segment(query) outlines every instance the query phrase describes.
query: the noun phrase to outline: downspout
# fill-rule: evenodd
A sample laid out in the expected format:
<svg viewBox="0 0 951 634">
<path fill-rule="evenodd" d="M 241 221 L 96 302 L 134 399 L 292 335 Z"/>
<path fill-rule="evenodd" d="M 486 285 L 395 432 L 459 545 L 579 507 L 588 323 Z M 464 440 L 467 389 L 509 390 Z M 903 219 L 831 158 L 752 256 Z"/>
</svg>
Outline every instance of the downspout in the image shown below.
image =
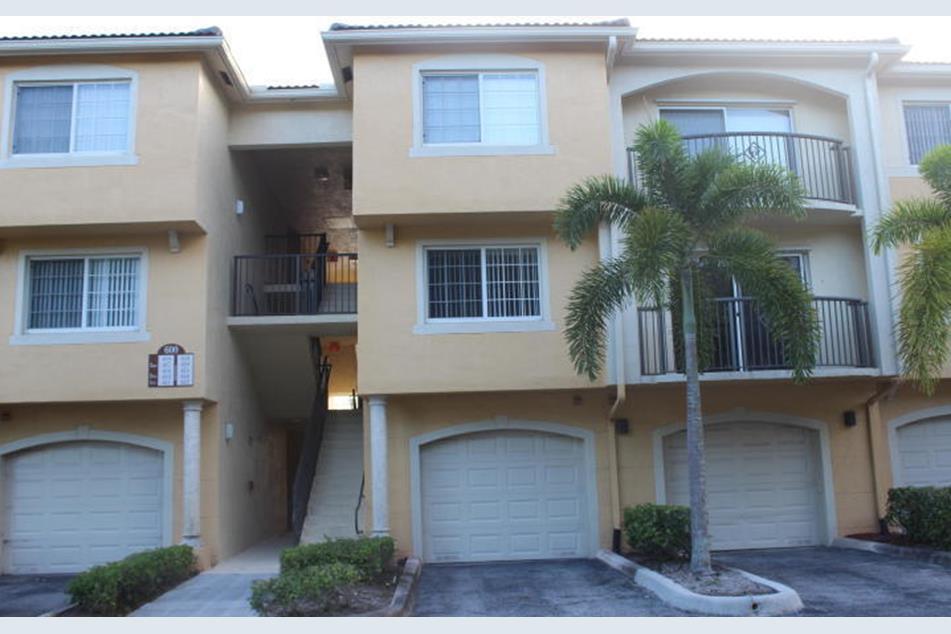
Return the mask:
<svg viewBox="0 0 951 634">
<path fill-rule="evenodd" d="M 880 408 L 881 400 L 892 398 L 899 385 L 899 380 L 893 379 L 880 386 L 870 398 L 865 402 L 865 410 L 868 435 L 870 459 L 876 508 L 880 531 L 884 534 L 887 530 L 884 518 L 887 512 L 887 495 L 892 483 L 890 459 Z"/>
<path fill-rule="evenodd" d="M 625 372 L 623 315 L 619 314 L 615 316 L 613 327 L 614 335 L 614 352 L 616 389 L 614 402 L 608 414 L 608 436 L 609 478 L 612 530 L 612 551 L 620 552 L 621 542 L 621 516 L 620 493 L 620 478 L 617 448 L 617 432 L 615 422 L 621 409 L 626 401 L 626 376 Z M 616 227 L 610 224 L 607 228 L 607 249 L 602 249 L 602 259 L 606 255 L 616 257 L 615 238 Z"/>
</svg>

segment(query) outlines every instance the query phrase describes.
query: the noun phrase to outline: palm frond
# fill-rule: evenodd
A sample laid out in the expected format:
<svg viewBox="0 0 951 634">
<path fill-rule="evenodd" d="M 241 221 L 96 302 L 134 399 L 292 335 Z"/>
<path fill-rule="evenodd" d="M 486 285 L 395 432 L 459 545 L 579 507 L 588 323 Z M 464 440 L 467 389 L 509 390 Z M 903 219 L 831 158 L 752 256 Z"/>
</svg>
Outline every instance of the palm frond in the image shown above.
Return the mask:
<svg viewBox="0 0 951 634">
<path fill-rule="evenodd" d="M 816 362 L 820 332 L 818 322 L 810 293 L 798 276 L 787 264 L 775 255 L 774 246 L 764 233 L 745 227 L 735 227 L 714 235 L 710 242 L 709 263 L 734 276 L 742 287 L 744 295 L 753 299 L 771 335 L 783 344 L 786 357 L 792 367 L 794 380 L 803 381 L 811 374 Z"/>
<path fill-rule="evenodd" d="M 605 360 L 605 344 L 608 321 L 611 316 L 627 302 L 632 295 L 634 278 L 631 274 L 629 262 L 622 258 L 600 263 L 584 273 L 571 292 L 567 308 L 565 333 L 570 357 L 578 373 L 586 376 L 593 381 L 597 379 Z"/>
<path fill-rule="evenodd" d="M 951 206 L 946 205 L 941 201 L 929 198 L 916 198 L 896 202 L 890 211 L 880 219 L 872 234 L 872 245 L 875 252 L 879 253 L 885 248 L 893 248 L 903 244 L 913 244 L 919 241 L 926 231 L 951 225 Z"/>
<path fill-rule="evenodd" d="M 670 210 L 656 207 L 644 210 L 628 224 L 624 238 L 625 257 L 629 264 L 629 274 L 633 276 L 632 284 L 635 295 L 639 302 L 660 306 L 664 304 L 670 276 L 680 270 L 685 262 L 690 243 L 691 233 L 682 215 Z"/>
<path fill-rule="evenodd" d="M 713 181 L 722 173 L 735 164 L 735 158 L 719 147 L 714 146 L 690 157 L 684 176 L 685 188 L 687 192 L 685 203 L 685 213 L 693 225 L 698 227 L 707 226 L 708 219 L 701 208 L 701 200 Z"/>
<path fill-rule="evenodd" d="M 643 192 L 639 191 L 626 180 L 608 175 L 588 179 L 581 183 L 570 188 L 562 198 L 556 211 L 554 226 L 557 236 L 573 250 L 580 245 L 586 235 L 595 229 L 600 222 L 614 223 L 623 226 L 647 205 L 647 199 Z"/>
<path fill-rule="evenodd" d="M 710 181 L 706 190 L 700 198 L 700 210 L 706 226 L 713 227 L 735 222 L 751 215 L 766 214 L 777 214 L 801 218 L 805 216 L 805 191 L 798 177 L 784 166 L 775 164 L 753 164 L 735 163 L 721 171 Z"/>
<path fill-rule="evenodd" d="M 926 181 L 946 207 L 951 208 L 951 145 L 941 145 L 928 152 L 921 160 L 919 170 Z"/>
<path fill-rule="evenodd" d="M 685 190 L 684 176 L 689 160 L 680 134 L 674 125 L 663 119 L 650 124 L 641 125 L 636 132 L 634 147 L 638 169 L 642 177 L 649 197 L 655 205 L 679 209 L 684 209 L 682 201 Z"/>
<path fill-rule="evenodd" d="M 920 389 L 928 395 L 932 395 L 938 378 L 949 359 L 949 345 L 951 341 L 951 225 L 938 230 L 929 231 L 913 249 L 901 265 L 900 271 L 903 290 L 898 328 L 899 353 L 903 363 L 903 373 L 916 382 Z"/>
</svg>

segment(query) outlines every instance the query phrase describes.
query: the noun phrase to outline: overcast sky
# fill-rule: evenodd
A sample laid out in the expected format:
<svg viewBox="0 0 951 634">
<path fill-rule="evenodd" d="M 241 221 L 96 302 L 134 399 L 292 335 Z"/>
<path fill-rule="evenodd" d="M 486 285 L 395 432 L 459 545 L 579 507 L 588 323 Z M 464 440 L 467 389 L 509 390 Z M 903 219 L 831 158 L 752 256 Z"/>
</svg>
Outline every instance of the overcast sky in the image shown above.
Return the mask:
<svg viewBox="0 0 951 634">
<path fill-rule="evenodd" d="M 37 17 L 5 16 L 0 21 L 0 35 L 22 35 L 173 31 L 216 25 L 222 28 L 240 66 L 251 84 L 307 84 L 329 82 L 330 73 L 318 34 L 336 21 L 360 24 L 506 22 L 523 21 L 592 20 L 612 18 L 619 16 L 250 16 L 225 16 Z M 907 60 L 951 62 L 951 17 L 778 17 L 684 17 L 638 16 L 629 18 L 641 37 L 700 37 L 807 38 L 834 39 L 898 37 L 914 47 Z"/>
</svg>

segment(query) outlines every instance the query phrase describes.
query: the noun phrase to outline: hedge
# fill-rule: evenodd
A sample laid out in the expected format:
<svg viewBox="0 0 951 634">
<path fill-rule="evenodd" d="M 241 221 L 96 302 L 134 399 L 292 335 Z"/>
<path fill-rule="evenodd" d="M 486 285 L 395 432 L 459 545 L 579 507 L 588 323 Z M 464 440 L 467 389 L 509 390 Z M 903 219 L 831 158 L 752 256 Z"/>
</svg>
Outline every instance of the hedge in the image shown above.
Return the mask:
<svg viewBox="0 0 951 634">
<path fill-rule="evenodd" d="M 102 616 L 123 616 L 191 577 L 197 571 L 194 550 L 185 544 L 135 553 L 119 561 L 97 566 L 75 577 L 68 586 L 68 592 L 83 613 Z"/>
<path fill-rule="evenodd" d="M 890 490 L 888 496 L 888 511 L 885 519 L 889 524 L 898 527 L 910 542 L 951 551 L 951 487 L 904 487 Z"/>
<path fill-rule="evenodd" d="M 302 545 L 284 550 L 281 555 L 281 572 L 285 572 L 305 569 L 319 565 L 339 562 L 349 564 L 357 569 L 364 580 L 371 580 L 380 575 L 390 564 L 394 554 L 394 540 L 390 537 L 379 537 L 365 538 L 339 539 L 318 543 Z"/>
<path fill-rule="evenodd" d="M 345 590 L 361 582 L 362 574 L 358 567 L 345 563 L 335 562 L 298 569 L 288 570 L 271 579 L 255 581 L 252 585 L 252 595 L 250 601 L 252 608 L 260 614 L 268 616 L 313 616 L 347 607 L 349 598 Z"/>
<path fill-rule="evenodd" d="M 629 545 L 636 552 L 648 557 L 664 560 L 684 560 L 689 559 L 691 552 L 690 521 L 690 513 L 687 507 L 668 505 L 642 504 L 624 509 L 624 530 Z"/>
</svg>

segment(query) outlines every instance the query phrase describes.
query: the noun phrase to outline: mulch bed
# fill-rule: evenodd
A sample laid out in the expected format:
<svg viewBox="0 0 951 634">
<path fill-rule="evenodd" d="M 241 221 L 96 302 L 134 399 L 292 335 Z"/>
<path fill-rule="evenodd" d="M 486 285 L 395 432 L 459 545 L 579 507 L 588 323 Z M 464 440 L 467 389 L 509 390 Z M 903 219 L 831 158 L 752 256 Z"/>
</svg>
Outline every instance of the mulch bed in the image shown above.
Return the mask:
<svg viewBox="0 0 951 634">
<path fill-rule="evenodd" d="M 905 535 L 894 533 L 888 533 L 873 532 L 869 533 L 860 533 L 847 535 L 848 538 L 881 543 L 904 547 L 913 548 L 931 551 L 935 550 L 934 548 L 910 542 Z"/>
<path fill-rule="evenodd" d="M 402 560 L 371 582 L 348 587 L 340 591 L 339 601 L 330 608 L 315 605 L 311 611 L 306 605 L 298 616 L 328 617 L 347 616 L 359 616 L 378 611 L 388 606 L 392 600 L 406 560 Z M 285 616 L 279 613 L 272 616 Z"/>
<path fill-rule="evenodd" d="M 641 556 L 634 553 L 624 555 L 630 560 L 638 564 L 663 575 L 694 593 L 711 596 L 738 596 L 775 594 L 777 590 L 756 582 L 734 570 L 718 564 L 713 563 L 713 575 L 699 576 L 693 574 L 689 568 L 689 563 L 679 562 L 661 561 Z"/>
</svg>

